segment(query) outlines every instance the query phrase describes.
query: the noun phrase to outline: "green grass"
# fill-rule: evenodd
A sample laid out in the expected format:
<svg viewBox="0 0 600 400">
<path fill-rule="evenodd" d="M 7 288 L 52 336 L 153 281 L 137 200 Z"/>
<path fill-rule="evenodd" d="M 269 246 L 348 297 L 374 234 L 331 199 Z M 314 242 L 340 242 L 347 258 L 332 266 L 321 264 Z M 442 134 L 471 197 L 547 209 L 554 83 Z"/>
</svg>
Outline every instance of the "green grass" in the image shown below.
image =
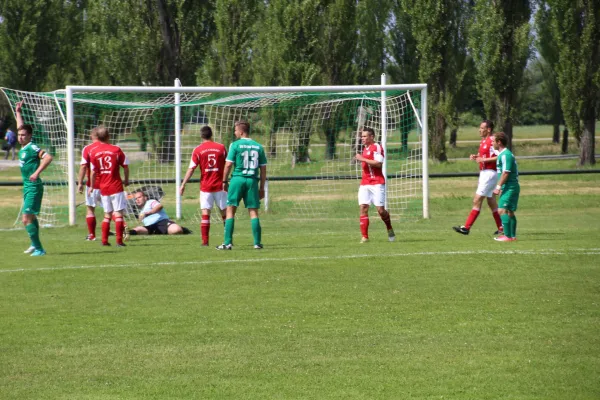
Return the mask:
<svg viewBox="0 0 600 400">
<path fill-rule="evenodd" d="M 84 242 L 84 226 L 42 230 L 42 238 L 49 255 L 32 259 L 21 252 L 28 245 L 24 230 L 0 230 L 3 254 L 0 270 L 0 381 L 2 399 L 269 399 L 273 398 L 356 399 L 392 398 L 513 399 L 599 399 L 600 343 L 598 328 L 600 324 L 600 208 L 598 175 L 523 177 L 518 215 L 518 242 L 501 244 L 492 240 L 494 225 L 488 209 L 483 211 L 469 236 L 456 235 L 450 227 L 465 222 L 477 178 L 432 179 L 431 220 L 394 221 L 399 240 L 388 243 L 382 222 L 371 213 L 371 242 L 360 246 L 356 204 L 351 200 L 341 210 L 331 209 L 332 219 L 283 218 L 276 212 L 262 215 L 264 251 L 253 251 L 248 218 L 237 220 L 233 251 L 223 252 L 200 247 L 197 227 L 193 235 L 174 237 L 134 237 L 125 249 L 101 248 L 98 242 Z M 222 228 L 215 224 L 210 234 L 213 246 L 222 240 Z M 0 220 L 16 214 L 0 207 Z"/>
</svg>

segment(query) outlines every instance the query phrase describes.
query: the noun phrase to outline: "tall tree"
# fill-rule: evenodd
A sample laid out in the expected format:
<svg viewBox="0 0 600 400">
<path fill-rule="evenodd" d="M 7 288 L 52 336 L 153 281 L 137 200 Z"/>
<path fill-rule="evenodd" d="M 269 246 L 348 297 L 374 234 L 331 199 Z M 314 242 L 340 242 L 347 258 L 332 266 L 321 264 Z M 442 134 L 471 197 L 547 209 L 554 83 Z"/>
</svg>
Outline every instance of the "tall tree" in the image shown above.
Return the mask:
<svg viewBox="0 0 600 400">
<path fill-rule="evenodd" d="M 386 32 L 390 22 L 391 16 L 392 0 L 363 0 L 358 2 L 357 7 L 356 16 L 358 36 L 357 49 L 355 53 L 354 67 L 357 84 L 379 84 L 381 78 L 381 74 L 385 71 L 386 59 Z"/>
<path fill-rule="evenodd" d="M 540 7 L 548 7 L 551 37 L 555 41 L 558 48 L 558 60 L 556 69 L 561 96 L 561 103 L 567 125 L 579 140 L 580 144 L 580 154 L 579 165 L 595 165 L 595 125 L 598 114 L 598 103 L 600 99 L 600 9 L 597 0 L 546 0 Z"/>
<path fill-rule="evenodd" d="M 544 78 L 546 93 L 550 96 L 552 103 L 552 107 L 553 143 L 559 143 L 560 139 L 560 125 L 563 119 L 560 97 L 560 91 L 558 85 L 557 70 L 559 58 L 559 50 L 556 42 L 553 40 L 549 22 L 550 18 L 550 10 L 546 5 L 540 4 L 535 16 L 536 38 L 536 47 L 544 61 L 538 64 Z"/>
<path fill-rule="evenodd" d="M 508 147 L 512 148 L 514 110 L 518 103 L 519 91 L 523 84 L 524 71 L 531 54 L 531 47 L 532 41 L 529 22 L 531 15 L 531 0 L 475 0 L 474 13 L 469 34 L 469 43 L 477 71 L 478 88 L 484 104 L 485 111 L 489 119 L 497 120 L 497 126 L 507 134 L 509 140 Z"/>
<path fill-rule="evenodd" d="M 348 85 L 354 83 L 354 73 L 352 65 L 353 58 L 356 50 L 358 38 L 358 33 L 356 27 L 356 0 L 329 0 L 323 12 L 322 18 L 319 22 L 322 29 L 319 53 L 324 83 L 328 85 Z"/>
<path fill-rule="evenodd" d="M 466 50 L 466 3 L 461 0 L 405 0 L 403 7 L 410 14 L 413 24 L 413 35 L 416 41 L 419 61 L 419 79 L 428 84 L 429 108 L 430 145 L 432 157 L 440 161 L 446 161 L 445 132 L 457 110 L 458 97 L 456 93 L 460 92 L 465 74 Z"/>
</svg>

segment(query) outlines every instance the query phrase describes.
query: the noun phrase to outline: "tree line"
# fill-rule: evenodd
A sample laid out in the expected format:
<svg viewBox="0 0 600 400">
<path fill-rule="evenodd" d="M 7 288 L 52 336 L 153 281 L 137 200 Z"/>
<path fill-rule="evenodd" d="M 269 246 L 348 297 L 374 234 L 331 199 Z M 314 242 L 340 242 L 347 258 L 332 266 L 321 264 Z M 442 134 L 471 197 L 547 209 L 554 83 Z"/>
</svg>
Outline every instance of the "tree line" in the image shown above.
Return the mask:
<svg viewBox="0 0 600 400">
<path fill-rule="evenodd" d="M 594 0 L 188 0 L 4 0 L 0 5 L 0 86 L 30 91 L 50 91 L 70 85 L 128 85 L 171 86 L 177 77 L 187 86 L 269 86 L 378 84 L 384 71 L 390 83 L 427 83 L 429 88 L 429 120 L 431 156 L 440 161 L 446 160 L 446 133 L 450 132 L 450 143 L 455 143 L 458 126 L 465 123 L 476 123 L 485 118 L 495 122 L 497 129 L 507 133 L 511 144 L 514 123 L 549 123 L 554 126 L 553 141 L 560 141 L 560 126 L 564 124 L 563 151 L 567 151 L 568 131 L 575 136 L 580 149 L 580 164 L 595 164 L 595 125 L 600 107 L 600 8 Z"/>
</svg>

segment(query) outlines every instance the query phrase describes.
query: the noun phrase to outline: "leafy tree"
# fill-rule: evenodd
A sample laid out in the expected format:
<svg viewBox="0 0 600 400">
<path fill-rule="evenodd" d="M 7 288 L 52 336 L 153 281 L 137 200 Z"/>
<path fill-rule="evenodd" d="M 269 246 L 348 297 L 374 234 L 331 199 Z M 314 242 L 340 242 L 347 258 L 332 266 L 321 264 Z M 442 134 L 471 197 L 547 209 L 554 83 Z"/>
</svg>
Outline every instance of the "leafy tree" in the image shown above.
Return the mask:
<svg viewBox="0 0 600 400">
<path fill-rule="evenodd" d="M 440 161 L 447 161 L 447 156 L 445 146 L 445 132 L 450 123 L 457 114 L 458 92 L 460 92 L 465 74 L 466 50 L 466 26 L 467 4 L 461 0 L 405 0 L 403 7 L 412 19 L 413 35 L 415 39 L 419 61 L 419 79 L 428 84 L 428 93 L 430 138 L 431 156 Z"/>
<path fill-rule="evenodd" d="M 358 2 L 356 13 L 356 25 L 358 33 L 357 49 L 354 55 L 353 67 L 355 68 L 354 76 L 355 74 L 357 84 L 380 84 L 381 74 L 385 71 L 387 38 L 386 29 L 388 27 L 391 16 L 392 0 L 363 0 Z"/>
<path fill-rule="evenodd" d="M 561 97 L 561 103 L 567 125 L 580 142 L 580 154 L 579 165 L 595 164 L 595 125 L 598 112 L 598 104 L 600 96 L 600 8 L 596 0 L 547 0 L 540 5 L 547 8 L 549 30 L 558 50 L 558 61 L 556 65 L 556 70 Z"/>
<path fill-rule="evenodd" d="M 474 0 L 474 14 L 469 31 L 469 43 L 477 71 L 477 79 L 479 92 L 482 97 L 486 114 L 489 118 L 497 121 L 496 125 L 506 133 L 509 140 L 508 147 L 512 148 L 513 124 L 515 109 L 518 105 L 519 91 L 523 84 L 524 71 L 531 54 L 531 47 L 532 41 L 529 22 L 531 15 L 531 9 L 530 0 Z"/>
</svg>

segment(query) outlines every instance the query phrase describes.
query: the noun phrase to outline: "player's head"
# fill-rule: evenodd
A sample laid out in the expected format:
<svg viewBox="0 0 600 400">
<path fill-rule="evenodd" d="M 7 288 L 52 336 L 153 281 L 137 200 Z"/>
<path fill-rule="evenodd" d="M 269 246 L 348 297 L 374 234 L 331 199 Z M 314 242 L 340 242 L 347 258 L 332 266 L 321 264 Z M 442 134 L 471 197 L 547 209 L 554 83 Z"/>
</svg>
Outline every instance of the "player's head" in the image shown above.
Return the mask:
<svg viewBox="0 0 600 400">
<path fill-rule="evenodd" d="M 24 124 L 18 127 L 18 131 L 17 138 L 19 143 L 23 146 L 29 143 L 32 139 L 33 129 L 32 125 L 26 124 Z"/>
<path fill-rule="evenodd" d="M 367 127 L 363 127 L 361 133 L 361 140 L 363 145 L 370 145 L 374 143 L 375 141 L 375 132 L 373 128 Z"/>
<path fill-rule="evenodd" d="M 138 206 L 142 206 L 146 203 L 147 199 L 147 197 L 145 193 L 140 189 L 139 189 L 134 192 L 134 197 L 135 201 Z"/>
<path fill-rule="evenodd" d="M 98 141 L 105 143 L 108 143 L 110 138 L 110 134 L 108 128 L 103 125 L 100 125 L 92 129 L 91 135 L 96 135 Z"/>
<path fill-rule="evenodd" d="M 508 139 L 507 135 L 503 132 L 496 132 L 494 135 L 494 147 L 497 149 L 502 148 L 506 148 L 508 143 Z"/>
<path fill-rule="evenodd" d="M 96 129 L 92 129 L 90 132 L 90 139 L 94 142 L 98 141 L 98 137 Z"/>
<path fill-rule="evenodd" d="M 250 125 L 247 121 L 243 120 L 238 120 L 240 121 L 235 122 L 235 135 L 237 138 L 244 137 L 248 137 L 249 135 Z"/>
<path fill-rule="evenodd" d="M 201 129 L 200 134 L 201 132 L 201 138 L 204 140 L 211 140 L 213 135 L 212 129 L 208 126 L 203 126 Z"/>
<path fill-rule="evenodd" d="M 493 134 L 494 125 L 492 121 L 488 120 L 483 120 L 480 125 L 479 130 L 480 136 L 484 138 Z"/>
</svg>

